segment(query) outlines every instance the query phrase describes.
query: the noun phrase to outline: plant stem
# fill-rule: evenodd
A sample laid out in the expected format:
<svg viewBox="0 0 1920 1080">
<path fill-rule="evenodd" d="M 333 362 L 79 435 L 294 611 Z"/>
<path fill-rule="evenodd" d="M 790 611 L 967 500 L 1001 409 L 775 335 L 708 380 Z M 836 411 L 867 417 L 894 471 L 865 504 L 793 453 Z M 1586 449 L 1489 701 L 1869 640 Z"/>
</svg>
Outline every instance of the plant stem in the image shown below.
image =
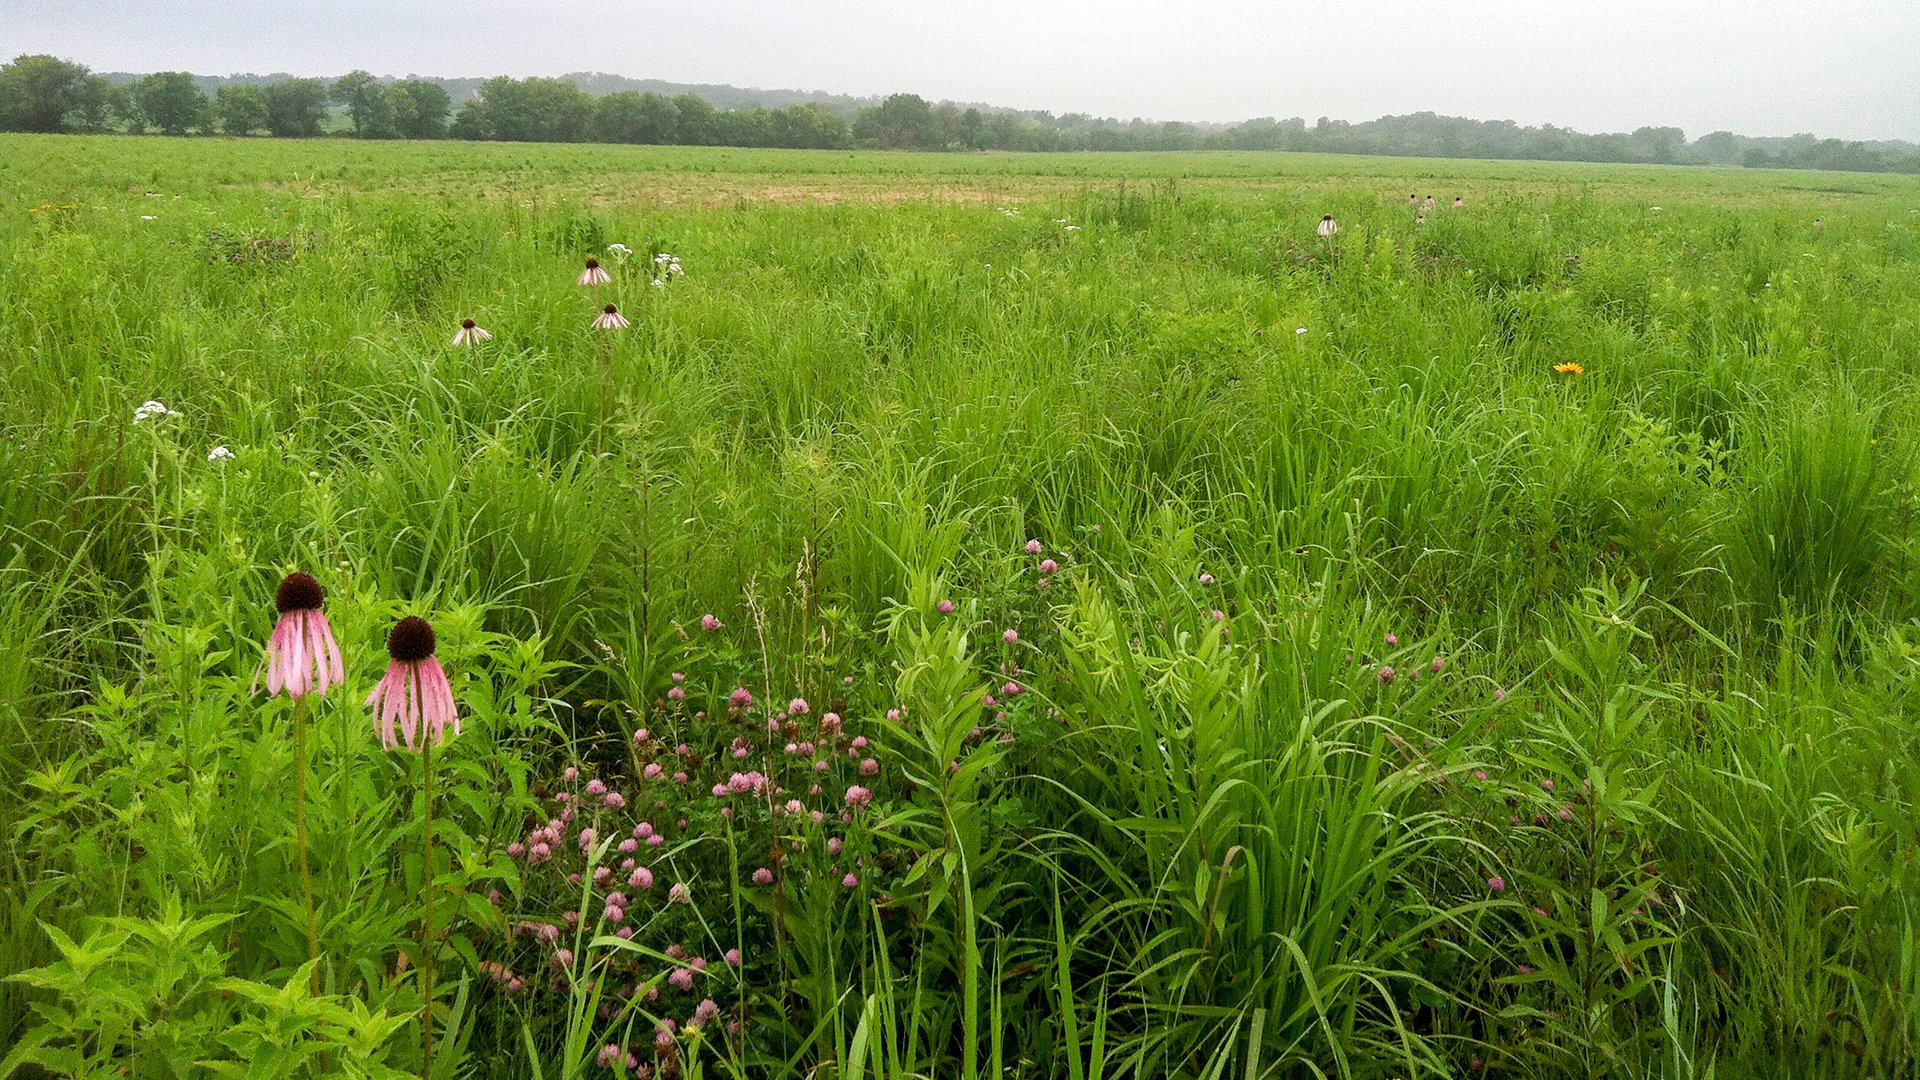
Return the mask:
<svg viewBox="0 0 1920 1080">
<path fill-rule="evenodd" d="M 294 697 L 293 718 L 296 738 L 295 815 L 298 862 L 302 885 L 309 959 L 314 962 L 310 975 L 310 991 L 317 996 L 320 991 L 319 967 L 317 962 L 320 958 L 313 884 L 309 861 L 306 810 L 306 790 L 308 766 L 307 733 L 309 707 L 305 696 Z"/>
<path fill-rule="evenodd" d="M 423 916 L 420 964 L 423 1005 L 422 1014 L 423 1080 L 431 1080 L 433 1053 L 432 1014 L 434 968 L 433 911 L 434 887 L 433 860 L 433 794 L 432 735 L 423 730 L 423 801 L 424 807 Z"/>
</svg>

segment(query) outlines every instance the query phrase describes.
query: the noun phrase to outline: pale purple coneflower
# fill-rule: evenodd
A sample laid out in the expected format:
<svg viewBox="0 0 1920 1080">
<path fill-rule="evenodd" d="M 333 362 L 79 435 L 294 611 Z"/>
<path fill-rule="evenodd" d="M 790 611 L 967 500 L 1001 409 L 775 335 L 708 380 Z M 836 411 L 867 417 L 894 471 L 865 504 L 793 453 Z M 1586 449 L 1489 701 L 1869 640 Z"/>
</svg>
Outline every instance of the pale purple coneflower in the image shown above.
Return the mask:
<svg viewBox="0 0 1920 1080">
<path fill-rule="evenodd" d="M 623 329 L 630 326 L 629 320 L 619 313 L 616 305 L 610 303 L 605 305 L 601 314 L 596 317 L 592 325 L 594 329 L 604 330 Z"/>
<path fill-rule="evenodd" d="M 490 332 L 478 326 L 472 318 L 462 319 L 460 328 L 453 337 L 451 344 L 455 346 L 473 345 L 485 341 L 491 340 L 493 336 Z"/>
<path fill-rule="evenodd" d="M 582 286 L 596 286 L 608 283 L 611 279 L 609 273 L 602 267 L 597 259 L 591 257 L 586 259 L 584 268 L 577 283 Z"/>
<path fill-rule="evenodd" d="M 1462 197 L 1456 197 L 1453 203 L 1453 207 L 1457 209 L 1464 207 L 1464 201 Z"/>
<path fill-rule="evenodd" d="M 382 746 L 392 750 L 403 743 L 409 750 L 416 749 L 416 738 L 423 746 L 429 729 L 435 744 L 443 744 L 449 723 L 456 735 L 460 733 L 460 723 L 447 677 L 434 655 L 437 640 L 430 623 L 416 615 L 400 619 L 389 635 L 388 646 L 391 662 L 385 675 L 366 699 L 366 706 L 376 709 Z M 401 737 L 395 736 L 396 720 Z"/>
<path fill-rule="evenodd" d="M 1323 215 L 1317 229 L 1318 236 L 1325 238 L 1332 238 L 1338 231 L 1339 226 L 1332 214 Z"/>
<path fill-rule="evenodd" d="M 299 699 L 309 692 L 323 695 L 329 686 L 344 682 L 341 654 L 323 610 L 325 591 L 312 576 L 297 571 L 285 577 L 276 591 L 275 602 L 279 615 L 260 666 L 265 669 L 270 696 L 279 694 L 283 687 L 291 698 Z M 251 692 L 257 692 L 260 677 L 257 669 Z"/>
</svg>

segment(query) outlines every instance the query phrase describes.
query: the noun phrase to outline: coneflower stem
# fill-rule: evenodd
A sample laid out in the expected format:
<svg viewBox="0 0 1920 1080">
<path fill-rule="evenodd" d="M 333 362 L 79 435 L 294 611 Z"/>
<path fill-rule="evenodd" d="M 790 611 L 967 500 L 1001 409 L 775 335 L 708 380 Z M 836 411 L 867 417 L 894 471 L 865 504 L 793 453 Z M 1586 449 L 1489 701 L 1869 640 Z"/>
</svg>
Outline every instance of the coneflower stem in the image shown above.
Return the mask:
<svg viewBox="0 0 1920 1080">
<path fill-rule="evenodd" d="M 601 336 L 599 343 L 599 358 L 600 362 L 598 403 L 599 413 L 599 423 L 595 432 L 595 453 L 599 454 L 603 450 L 605 429 L 610 419 L 615 386 L 613 345 L 610 332 Z"/>
<path fill-rule="evenodd" d="M 306 806 L 306 790 L 308 766 L 307 734 L 308 706 L 305 696 L 294 698 L 293 717 L 296 739 L 295 815 L 297 856 L 303 891 L 306 930 L 310 962 L 314 961 L 310 974 L 310 988 L 315 997 L 320 993 L 319 951 L 313 883 L 309 863 Z"/>
<path fill-rule="evenodd" d="M 432 1012 L 435 953 L 433 937 L 433 900 L 434 896 L 433 843 L 432 736 L 430 732 L 422 730 L 424 827 L 423 898 L 424 912 L 420 964 L 423 1003 L 422 1020 L 423 1061 L 422 1080 L 431 1080 L 433 1052 Z"/>
</svg>

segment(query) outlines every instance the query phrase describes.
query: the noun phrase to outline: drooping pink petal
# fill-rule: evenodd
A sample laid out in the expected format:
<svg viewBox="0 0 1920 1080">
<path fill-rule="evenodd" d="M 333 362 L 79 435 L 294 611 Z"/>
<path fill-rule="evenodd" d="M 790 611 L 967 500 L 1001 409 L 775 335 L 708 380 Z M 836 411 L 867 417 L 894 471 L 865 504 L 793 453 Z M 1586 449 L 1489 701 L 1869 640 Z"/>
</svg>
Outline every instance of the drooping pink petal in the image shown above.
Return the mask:
<svg viewBox="0 0 1920 1080">
<path fill-rule="evenodd" d="M 317 623 L 325 649 L 326 674 L 320 688 L 323 693 L 329 683 L 336 685 L 344 685 L 344 669 L 341 652 L 323 612 L 315 612 L 314 617 Z"/>
<path fill-rule="evenodd" d="M 289 623 L 287 669 L 285 679 L 289 695 L 296 698 L 303 696 L 309 687 L 310 680 L 307 674 L 310 664 L 305 622 L 302 611 L 288 613 L 282 620 Z"/>
<path fill-rule="evenodd" d="M 287 649 L 286 641 L 289 628 L 289 619 L 283 615 L 276 623 L 269 640 L 267 652 L 268 682 L 269 696 L 275 696 L 279 694 L 285 682 L 284 660 Z"/>
<path fill-rule="evenodd" d="M 424 712 L 432 725 L 436 744 L 443 744 L 446 737 L 445 729 L 450 724 L 454 725 L 455 735 L 459 733 L 458 718 L 449 683 L 442 667 L 435 658 L 429 657 L 420 662 L 421 688 Z"/>
</svg>

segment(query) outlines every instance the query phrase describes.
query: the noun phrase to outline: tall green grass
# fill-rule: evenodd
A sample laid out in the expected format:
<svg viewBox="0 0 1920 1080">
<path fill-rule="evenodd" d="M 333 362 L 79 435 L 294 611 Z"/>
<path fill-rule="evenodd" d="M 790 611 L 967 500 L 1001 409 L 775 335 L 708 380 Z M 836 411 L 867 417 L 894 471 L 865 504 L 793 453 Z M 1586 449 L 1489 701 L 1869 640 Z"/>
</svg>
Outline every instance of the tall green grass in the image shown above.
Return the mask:
<svg viewBox="0 0 1920 1080">
<path fill-rule="evenodd" d="M 773 823 L 708 814 L 670 856 L 703 884 L 630 941 L 581 932 L 575 962 L 665 976 L 665 942 L 746 943 L 752 957 L 726 987 L 746 1032 L 684 1042 L 688 1074 L 1131 1076 L 1895 1076 L 1920 1061 L 1916 571 L 1913 534 L 1920 185 L 1850 176 L 1850 193 L 1804 191 L 1805 174 L 1244 155 L 966 156 L 5 137 L 0 156 L 0 957 L 38 981 L 0 982 L 0 1044 L 79 1039 L 113 1062 L 159 1019 L 84 995 L 145 986 L 190 1059 L 241 1051 L 218 1036 L 283 1019 L 289 1072 L 412 1067 L 420 1003 L 409 944 L 426 880 L 457 897 L 445 936 L 442 1076 L 591 1074 L 603 1038 L 651 1042 L 652 1005 L 612 1008 L 598 984 L 516 997 L 491 984 L 486 962 L 554 970 L 505 930 L 573 901 L 504 847 L 548 816 L 562 767 L 636 784 L 635 730 L 666 725 L 720 767 L 728 691 L 750 687 L 759 724 L 795 695 L 840 712 L 882 752 L 875 812 L 845 826 L 861 884 L 760 893 L 744 882 Z M 317 709 L 311 806 L 325 992 L 296 1001 L 306 943 L 291 873 L 285 704 L 248 697 L 278 575 L 298 567 L 322 578 L 359 693 L 377 676 L 383 622 L 411 610 L 436 616 L 469 725 L 449 754 L 443 870 L 419 865 L 408 759 L 378 753 L 351 692 Z M 637 254 L 599 294 L 573 285 L 581 260 L 623 242 Z M 106 957 L 92 982 L 45 975 L 66 940 Z M 1416 225 L 1403 200 L 1414 181 L 1467 198 Z M 618 336 L 587 329 L 607 298 L 635 320 Z M 446 344 L 463 316 L 496 334 L 475 349 Z M 656 289 L 649 257 L 666 251 L 688 272 Z M 73 1035 L 41 1022 L 64 1001 Z M 148 398 L 178 414 L 133 422 Z"/>
</svg>

